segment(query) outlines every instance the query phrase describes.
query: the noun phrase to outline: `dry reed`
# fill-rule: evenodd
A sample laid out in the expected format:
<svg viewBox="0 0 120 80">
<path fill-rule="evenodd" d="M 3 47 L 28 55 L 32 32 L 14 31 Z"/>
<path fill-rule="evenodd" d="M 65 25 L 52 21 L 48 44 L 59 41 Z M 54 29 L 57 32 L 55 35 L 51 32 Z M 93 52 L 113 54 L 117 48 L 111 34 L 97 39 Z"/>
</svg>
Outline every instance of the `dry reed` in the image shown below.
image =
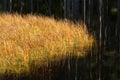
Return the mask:
<svg viewBox="0 0 120 80">
<path fill-rule="evenodd" d="M 8 72 L 13 73 L 19 73 L 26 72 L 30 70 L 29 66 L 32 61 L 34 61 L 34 65 L 47 65 L 47 61 L 56 61 L 67 57 L 69 54 L 77 56 L 84 56 L 85 51 L 87 51 L 91 49 L 94 41 L 92 36 L 89 35 L 85 26 L 86 25 L 79 24 L 75 24 L 71 22 L 64 20 L 65 21 L 60 20 L 58 21 L 52 18 L 31 15 L 21 16 L 17 14 L 12 15 L 8 14 L 0 14 L 0 73 L 4 73 Z"/>
</svg>

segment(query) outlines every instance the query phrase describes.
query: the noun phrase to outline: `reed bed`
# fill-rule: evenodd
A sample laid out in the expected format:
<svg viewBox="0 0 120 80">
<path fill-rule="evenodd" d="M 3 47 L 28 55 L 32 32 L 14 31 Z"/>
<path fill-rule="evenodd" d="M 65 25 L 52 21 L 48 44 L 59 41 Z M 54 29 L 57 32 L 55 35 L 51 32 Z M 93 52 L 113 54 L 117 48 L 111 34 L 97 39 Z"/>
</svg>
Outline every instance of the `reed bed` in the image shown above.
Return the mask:
<svg viewBox="0 0 120 80">
<path fill-rule="evenodd" d="M 88 32 L 85 25 L 77 23 L 78 24 L 75 24 L 69 21 L 65 20 L 55 20 L 54 18 L 50 18 L 43 16 L 29 15 L 23 16 L 16 14 L 0 14 L 0 74 L 9 73 L 15 73 L 19 74 L 20 73 L 29 72 L 31 68 L 30 69 L 30 65 L 35 67 L 39 65 L 40 66 L 47 66 L 48 62 L 56 62 L 60 60 L 64 59 L 70 55 L 73 56 L 83 57 L 86 55 L 87 51 L 91 50 L 93 45 L 94 40 L 92 36 L 88 34 Z"/>
</svg>

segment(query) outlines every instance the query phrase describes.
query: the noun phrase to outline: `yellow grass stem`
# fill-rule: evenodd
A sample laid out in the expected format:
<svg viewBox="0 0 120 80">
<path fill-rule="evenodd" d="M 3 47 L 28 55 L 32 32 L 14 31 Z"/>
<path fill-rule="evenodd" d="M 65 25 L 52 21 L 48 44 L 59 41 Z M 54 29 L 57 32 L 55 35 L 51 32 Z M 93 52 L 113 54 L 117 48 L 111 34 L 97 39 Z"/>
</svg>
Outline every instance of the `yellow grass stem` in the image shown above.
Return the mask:
<svg viewBox="0 0 120 80">
<path fill-rule="evenodd" d="M 34 61 L 34 65 L 38 65 L 40 66 L 45 65 L 47 64 L 47 60 L 54 61 L 60 60 L 61 59 L 66 58 L 69 53 L 74 56 L 74 55 L 79 56 L 83 56 L 85 51 L 87 51 L 91 49 L 94 41 L 93 37 L 88 34 L 86 27 L 82 24 L 75 24 L 71 22 L 63 20 L 58 21 L 52 18 L 45 17 L 41 16 L 35 16 L 31 15 L 23 16 L 23 17 L 17 14 L 12 15 L 8 14 L 0 14 L 0 73 L 11 72 L 16 73 L 20 73 L 25 72 L 30 70 L 30 68 L 29 66 L 32 61 Z"/>
</svg>

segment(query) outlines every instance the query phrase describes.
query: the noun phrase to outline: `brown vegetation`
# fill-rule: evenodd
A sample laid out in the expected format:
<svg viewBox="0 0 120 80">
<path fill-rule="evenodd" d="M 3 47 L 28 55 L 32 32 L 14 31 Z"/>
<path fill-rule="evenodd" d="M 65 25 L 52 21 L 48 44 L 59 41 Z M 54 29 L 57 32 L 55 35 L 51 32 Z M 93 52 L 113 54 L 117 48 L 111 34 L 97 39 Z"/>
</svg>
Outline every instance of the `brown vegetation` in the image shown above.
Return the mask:
<svg viewBox="0 0 120 80">
<path fill-rule="evenodd" d="M 38 66 L 47 66 L 48 61 L 51 62 L 51 61 L 55 61 L 55 62 L 66 58 L 69 54 L 73 56 L 85 56 L 85 54 L 84 53 L 92 48 L 92 45 L 94 41 L 92 36 L 89 35 L 85 26 L 80 24 L 75 24 L 71 22 L 63 20 L 58 21 L 52 18 L 37 16 L 29 15 L 25 16 L 21 16 L 17 14 L 16 15 L 4 14 L 0 14 L 0 73 L 2 74 L 7 72 L 8 73 L 18 73 L 29 72 L 31 63 L 34 68 Z"/>
</svg>

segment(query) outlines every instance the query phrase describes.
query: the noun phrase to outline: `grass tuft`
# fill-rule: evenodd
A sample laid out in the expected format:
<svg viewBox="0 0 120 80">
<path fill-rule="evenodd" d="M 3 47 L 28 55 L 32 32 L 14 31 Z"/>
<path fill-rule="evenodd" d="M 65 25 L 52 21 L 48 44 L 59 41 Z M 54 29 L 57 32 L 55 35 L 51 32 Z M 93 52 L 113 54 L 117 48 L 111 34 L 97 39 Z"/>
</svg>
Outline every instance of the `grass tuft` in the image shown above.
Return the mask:
<svg viewBox="0 0 120 80">
<path fill-rule="evenodd" d="M 64 59 L 69 55 L 76 56 L 85 56 L 84 52 L 85 53 L 90 50 L 91 50 L 94 40 L 92 36 L 88 34 L 88 32 L 84 24 L 75 24 L 71 22 L 67 21 L 63 20 L 65 21 L 60 20 L 58 21 L 52 18 L 45 17 L 41 16 L 32 16 L 34 15 L 21 16 L 17 14 L 12 15 L 8 14 L 0 14 L 0 73 L 20 73 L 29 72 L 30 70 L 30 66 L 32 63 L 32 66 L 37 67 L 37 65 L 42 66 L 47 66 L 48 61 L 50 62 L 54 61 L 58 61 Z"/>
</svg>

